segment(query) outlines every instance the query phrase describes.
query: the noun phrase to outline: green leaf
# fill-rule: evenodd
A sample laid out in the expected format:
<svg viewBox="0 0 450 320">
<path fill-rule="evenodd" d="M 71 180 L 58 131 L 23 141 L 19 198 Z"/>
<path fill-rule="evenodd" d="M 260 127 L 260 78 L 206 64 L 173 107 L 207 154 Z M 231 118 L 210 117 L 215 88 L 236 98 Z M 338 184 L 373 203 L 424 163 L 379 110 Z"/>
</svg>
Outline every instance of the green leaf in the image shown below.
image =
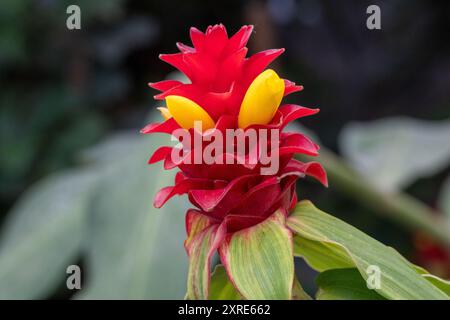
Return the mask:
<svg viewBox="0 0 450 320">
<path fill-rule="evenodd" d="M 228 273 L 239 292 L 247 299 L 291 299 L 294 274 L 293 249 L 292 238 L 291 232 L 285 226 L 285 219 L 284 214 L 280 211 L 276 211 L 274 214 L 263 222 L 250 228 L 245 229 L 230 235 L 220 249 L 221 260 L 227 269 Z"/>
<path fill-rule="evenodd" d="M 211 277 L 209 296 L 209 300 L 238 300 L 242 299 L 242 297 L 235 288 L 232 283 L 227 276 L 226 271 L 223 265 L 217 265 Z M 292 300 L 312 300 L 312 298 L 306 293 L 296 277 L 294 277 L 294 280 L 292 292 Z"/>
<path fill-rule="evenodd" d="M 304 290 L 297 278 L 297 277 L 294 276 L 294 280 L 292 292 L 292 300 L 312 300 L 312 299 Z"/>
<path fill-rule="evenodd" d="M 450 281 L 442 279 L 436 276 L 431 274 L 425 269 L 421 267 L 416 265 L 412 265 L 416 271 L 418 273 L 431 283 L 436 287 L 445 293 L 450 297 Z"/>
<path fill-rule="evenodd" d="M 379 120 L 369 123 L 354 123 L 346 126 L 340 137 L 340 144 L 341 150 L 352 166 L 362 173 L 365 177 L 382 191 L 391 192 L 406 187 L 419 178 L 432 175 L 446 168 L 450 162 L 450 146 L 448 142 L 450 134 L 450 121 L 426 121 L 409 118 L 399 117 Z"/>
<path fill-rule="evenodd" d="M 81 247 L 84 235 L 87 209 L 91 196 L 92 187 L 96 179 L 96 173 L 82 170 L 74 170 L 66 173 L 51 176 L 33 186 L 19 201 L 9 213 L 8 217 L 4 224 L 0 241 L 0 299 L 32 299 L 45 298 L 46 294 L 57 287 L 60 282 L 67 277 L 66 269 L 70 264 L 75 263 L 81 252 Z"/>
<path fill-rule="evenodd" d="M 368 288 L 365 281 L 361 276 L 358 270 L 354 268 L 348 269 L 333 269 L 320 273 L 316 279 L 316 282 L 319 288 L 316 297 L 317 300 L 383 300 L 385 299 L 374 290 Z"/>
<path fill-rule="evenodd" d="M 84 245 L 86 253 L 86 268 L 89 275 L 85 286 L 75 298 L 84 299 L 182 299 L 186 290 L 187 256 L 182 243 L 185 237 L 184 216 L 187 209 L 187 202 L 180 198 L 174 198 L 161 209 L 155 209 L 152 204 L 153 198 L 157 190 L 165 186 L 173 184 L 173 172 L 162 170 L 161 164 L 147 165 L 146 160 L 154 149 L 164 142 L 160 136 L 142 136 L 135 132 L 118 134 L 84 155 L 84 160 L 91 163 L 98 171 L 103 172 L 89 218 Z"/>
<path fill-rule="evenodd" d="M 226 271 L 223 265 L 217 265 L 214 271 L 211 276 L 211 279 L 209 293 L 209 300 L 238 300 L 242 299 L 241 295 L 237 291 L 227 276 Z"/>
<path fill-rule="evenodd" d="M 444 280 L 434 275 L 428 274 L 421 275 L 436 287 L 442 291 L 447 294 L 448 297 L 450 297 L 450 281 L 446 280 Z"/>
<path fill-rule="evenodd" d="M 303 258 L 308 264 L 312 268 L 320 272 L 333 269 L 342 269 L 355 267 L 354 263 L 350 258 L 346 251 L 339 245 L 332 243 L 325 243 L 304 238 L 298 235 L 294 235 L 294 255 Z M 427 270 L 419 266 L 411 264 L 410 262 L 405 259 L 405 261 L 413 267 L 416 271 L 419 274 L 439 289 L 449 295 L 450 289 L 450 281 L 444 280 L 436 276 L 429 274 Z"/>
<path fill-rule="evenodd" d="M 347 258 L 352 260 L 362 276 L 366 281 L 369 276 L 367 272 L 369 266 L 377 266 L 381 272 L 381 288 L 376 290 L 381 295 L 389 299 L 448 299 L 445 293 L 438 289 L 420 275 L 411 264 L 396 251 L 386 246 L 346 223 L 318 209 L 309 201 L 303 201 L 298 203 L 287 221 L 288 227 L 300 236 L 310 240 L 339 246 L 343 249 L 334 254 L 346 252 Z M 303 252 L 304 256 L 308 252 Z"/>
<path fill-rule="evenodd" d="M 310 240 L 295 234 L 294 239 L 294 255 L 301 257 L 305 260 L 310 267 L 320 272 L 331 269 L 344 268 L 349 268 L 354 267 L 354 262 L 349 257 L 345 250 L 341 246 L 334 243 L 328 243 Z"/>
<path fill-rule="evenodd" d="M 75 297 L 81 299 L 165 299 L 183 298 L 186 291 L 187 257 L 183 244 L 185 237 L 184 216 L 189 204 L 185 199 L 174 198 L 161 209 L 153 209 L 152 200 L 158 188 L 173 184 L 173 173 L 162 170 L 161 165 L 147 165 L 146 160 L 154 149 L 165 141 L 159 136 L 142 136 L 137 131 L 115 134 L 112 138 L 84 153 L 81 159 L 86 167 L 47 178 L 27 192 L 9 214 L 1 234 L 0 245 L 0 298 L 7 299 L 45 298 L 52 294 L 58 285 L 63 284 L 67 276 L 66 271 L 67 266 L 76 262 L 83 253 L 82 276 L 86 275 L 82 288 Z M 169 137 L 164 137 L 170 145 Z"/>
<path fill-rule="evenodd" d="M 187 292 L 186 299 L 197 300 L 204 300 L 208 299 L 211 273 L 210 268 L 212 255 L 216 252 L 219 245 L 225 235 L 225 230 L 218 225 L 215 221 L 204 215 L 195 211 L 189 211 L 186 216 L 186 227 L 188 232 L 188 236 L 183 244 L 187 250 L 189 257 L 189 267 L 187 285 Z"/>
<path fill-rule="evenodd" d="M 189 266 L 187 292 L 187 299 L 198 300 L 204 300 L 208 299 L 210 276 L 210 270 L 211 258 L 217 249 L 221 239 L 219 235 L 222 231 L 218 230 L 218 225 L 211 225 L 194 237 L 188 246 L 189 258 Z"/>
</svg>

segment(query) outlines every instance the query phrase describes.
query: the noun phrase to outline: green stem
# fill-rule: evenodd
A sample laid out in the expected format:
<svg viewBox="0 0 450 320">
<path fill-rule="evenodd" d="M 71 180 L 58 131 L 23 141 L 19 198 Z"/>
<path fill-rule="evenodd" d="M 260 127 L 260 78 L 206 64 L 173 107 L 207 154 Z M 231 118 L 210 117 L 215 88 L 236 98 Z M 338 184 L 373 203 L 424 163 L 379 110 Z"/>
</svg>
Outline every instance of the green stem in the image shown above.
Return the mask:
<svg viewBox="0 0 450 320">
<path fill-rule="evenodd" d="M 400 223 L 413 231 L 423 231 L 427 233 L 448 249 L 450 248 L 450 223 L 444 216 L 438 215 L 429 207 L 415 198 L 404 193 L 387 194 L 378 190 L 362 176 L 350 167 L 332 151 L 321 148 L 320 156 L 316 158 L 325 168 L 329 177 L 331 187 L 347 195 L 378 214 L 382 214 L 390 219 Z M 301 160 L 305 160 L 305 157 L 297 157 Z"/>
</svg>

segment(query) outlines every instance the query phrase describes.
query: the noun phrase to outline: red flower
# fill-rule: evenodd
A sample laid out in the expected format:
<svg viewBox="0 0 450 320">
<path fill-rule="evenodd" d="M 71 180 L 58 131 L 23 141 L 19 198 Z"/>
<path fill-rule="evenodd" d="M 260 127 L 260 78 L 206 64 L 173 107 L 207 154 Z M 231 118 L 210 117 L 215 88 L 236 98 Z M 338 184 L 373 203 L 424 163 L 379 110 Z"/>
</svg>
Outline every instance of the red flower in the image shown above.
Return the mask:
<svg viewBox="0 0 450 320">
<path fill-rule="evenodd" d="M 174 195 L 187 194 L 190 201 L 196 208 L 188 211 L 186 218 L 188 238 L 185 244 L 190 255 L 197 235 L 209 228 L 214 234 L 208 257 L 225 242 L 226 235 L 259 224 L 280 209 L 286 215 L 296 202 L 295 184 L 298 178 L 309 174 L 327 186 L 326 174 L 320 164 L 315 162 L 303 163 L 292 158 L 295 152 L 314 156 L 318 154 L 319 147 L 301 133 L 282 132 L 288 123 L 299 118 L 315 114 L 320 110 L 289 104 L 278 107 L 282 97 L 303 89 L 288 80 L 280 81 L 275 72 L 264 70 L 285 49 L 276 49 L 260 52 L 247 58 L 246 44 L 253 30 L 253 26 L 244 26 L 229 39 L 223 25 L 209 26 L 204 34 L 194 27 L 190 32 L 193 47 L 177 43 L 180 53 L 159 55 L 161 59 L 177 68 L 192 81 L 187 84 L 174 80 L 168 80 L 149 84 L 153 88 L 162 92 L 154 97 L 158 100 L 165 99 L 169 109 L 161 108 L 162 113 L 166 120 L 161 123 L 148 124 L 141 132 L 146 134 L 160 132 L 171 134 L 181 127 L 188 129 L 192 138 L 197 134 L 203 138 L 216 132 L 224 133 L 228 129 L 242 128 L 246 132 L 250 129 L 272 129 L 279 133 L 279 146 L 266 145 L 271 151 L 279 154 L 279 168 L 271 175 L 262 175 L 263 162 L 259 155 L 252 164 L 247 162 L 230 164 L 192 164 L 195 146 L 188 147 L 189 151 L 182 159 L 174 160 L 172 156 L 173 147 L 160 147 L 150 158 L 149 163 L 163 161 L 165 169 L 178 168 L 174 186 L 165 187 L 159 191 L 154 200 L 154 206 L 159 208 Z M 192 121 L 199 118 L 209 130 L 200 133 L 192 129 Z M 223 152 L 216 152 L 215 157 L 239 159 L 237 152 L 227 152 L 224 144 Z M 203 151 L 209 144 L 203 141 L 200 147 Z M 247 159 L 252 156 L 248 153 L 243 156 Z M 260 86 L 269 86 L 262 90 Z"/>
</svg>

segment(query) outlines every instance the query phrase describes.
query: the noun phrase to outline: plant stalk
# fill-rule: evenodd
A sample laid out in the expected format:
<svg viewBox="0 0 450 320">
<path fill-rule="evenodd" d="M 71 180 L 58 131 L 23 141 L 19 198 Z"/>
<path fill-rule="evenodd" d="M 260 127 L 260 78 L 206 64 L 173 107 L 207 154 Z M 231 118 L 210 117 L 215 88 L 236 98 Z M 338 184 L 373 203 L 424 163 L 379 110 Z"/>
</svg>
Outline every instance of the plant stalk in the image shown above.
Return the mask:
<svg viewBox="0 0 450 320">
<path fill-rule="evenodd" d="M 380 191 L 375 187 L 360 174 L 345 163 L 341 158 L 331 151 L 321 147 L 320 154 L 316 159 L 325 167 L 332 187 L 352 198 L 364 206 L 397 222 L 403 225 L 412 231 L 422 231 L 428 234 L 450 251 L 450 222 L 444 216 L 439 215 L 426 205 L 413 197 L 401 192 L 387 194 Z M 307 157 L 299 156 L 297 158 L 304 161 Z"/>
</svg>

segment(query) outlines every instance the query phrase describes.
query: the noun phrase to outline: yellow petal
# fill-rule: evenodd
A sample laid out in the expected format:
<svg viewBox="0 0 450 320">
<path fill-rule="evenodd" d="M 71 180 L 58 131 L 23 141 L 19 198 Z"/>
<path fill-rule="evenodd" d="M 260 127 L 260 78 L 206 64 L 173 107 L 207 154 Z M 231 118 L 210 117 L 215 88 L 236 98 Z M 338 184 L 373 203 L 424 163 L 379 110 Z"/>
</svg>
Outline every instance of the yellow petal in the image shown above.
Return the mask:
<svg viewBox="0 0 450 320">
<path fill-rule="evenodd" d="M 171 118 L 172 116 L 170 112 L 167 108 L 163 107 L 159 107 L 157 108 L 161 113 L 161 114 L 165 120 L 167 120 Z"/>
<path fill-rule="evenodd" d="M 240 128 L 245 128 L 250 125 L 257 124 L 267 124 L 271 121 L 279 106 L 283 97 L 285 87 L 284 80 L 277 75 L 275 71 L 268 69 L 263 72 L 258 76 L 254 80 L 249 87 L 242 102 L 238 118 L 238 124 Z"/>
<path fill-rule="evenodd" d="M 171 95 L 165 98 L 168 110 L 174 119 L 182 128 L 189 129 L 194 127 L 194 121 L 202 121 L 202 130 L 206 130 L 215 127 L 215 122 L 204 109 L 193 101 L 187 98 L 180 96 Z"/>
</svg>

